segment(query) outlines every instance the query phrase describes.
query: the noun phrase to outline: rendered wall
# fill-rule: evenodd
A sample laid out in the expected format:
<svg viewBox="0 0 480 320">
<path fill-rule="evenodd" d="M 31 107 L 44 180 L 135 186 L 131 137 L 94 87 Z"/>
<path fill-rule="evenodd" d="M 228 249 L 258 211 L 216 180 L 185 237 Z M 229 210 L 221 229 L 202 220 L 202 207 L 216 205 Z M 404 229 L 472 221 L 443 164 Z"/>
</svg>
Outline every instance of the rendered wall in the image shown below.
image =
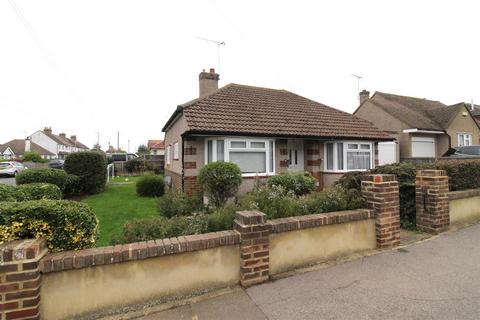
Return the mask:
<svg viewBox="0 0 480 320">
<path fill-rule="evenodd" d="M 467 223 L 474 222 L 480 220 L 480 190 L 468 190 L 464 191 L 449 192 L 450 204 L 450 223 L 451 225 Z"/>
</svg>

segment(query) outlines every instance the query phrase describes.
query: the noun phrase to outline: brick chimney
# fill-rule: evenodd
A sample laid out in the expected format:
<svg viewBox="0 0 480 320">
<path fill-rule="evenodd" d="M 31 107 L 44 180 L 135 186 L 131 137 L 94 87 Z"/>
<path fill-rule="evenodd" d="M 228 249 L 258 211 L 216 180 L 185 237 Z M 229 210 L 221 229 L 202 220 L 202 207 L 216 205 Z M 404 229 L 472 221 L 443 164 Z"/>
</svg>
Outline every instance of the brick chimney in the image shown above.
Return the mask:
<svg viewBox="0 0 480 320">
<path fill-rule="evenodd" d="M 61 133 L 60 132 L 59 137 L 65 139 L 66 138 L 66 134 L 65 133 Z"/>
<path fill-rule="evenodd" d="M 47 134 L 52 134 L 52 130 L 51 127 L 44 127 L 43 132 Z"/>
<path fill-rule="evenodd" d="M 71 141 L 72 139 L 72 142 L 76 143 L 77 142 L 77 138 L 76 135 L 71 135 L 70 138 Z"/>
<path fill-rule="evenodd" d="M 212 93 L 218 89 L 219 74 L 215 74 L 215 69 L 211 68 L 208 73 L 203 70 L 199 75 L 199 97 L 203 97 Z"/>
<path fill-rule="evenodd" d="M 359 94 L 360 101 L 360 105 L 365 101 L 369 99 L 370 97 L 370 92 L 364 89 L 365 90 L 362 90 Z"/>
<path fill-rule="evenodd" d="M 31 150 L 31 142 L 29 137 L 28 136 L 25 140 L 25 152 L 30 152 Z"/>
</svg>

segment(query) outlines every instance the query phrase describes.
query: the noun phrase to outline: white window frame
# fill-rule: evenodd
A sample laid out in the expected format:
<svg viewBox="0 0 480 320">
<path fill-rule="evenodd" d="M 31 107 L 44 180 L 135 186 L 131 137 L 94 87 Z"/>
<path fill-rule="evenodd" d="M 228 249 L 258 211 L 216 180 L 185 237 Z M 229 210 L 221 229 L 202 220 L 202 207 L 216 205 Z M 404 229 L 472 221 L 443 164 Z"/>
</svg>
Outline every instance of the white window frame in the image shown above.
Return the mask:
<svg viewBox="0 0 480 320">
<path fill-rule="evenodd" d="M 177 142 L 175 142 L 173 146 L 173 158 L 174 160 L 178 160 L 179 158 L 179 143 Z"/>
<path fill-rule="evenodd" d="M 459 147 L 467 146 L 471 146 L 472 145 L 473 137 L 472 133 L 464 132 L 457 132 L 457 143 Z M 464 144 L 462 144 L 460 143 L 461 139 L 460 138 L 462 135 L 463 137 Z M 468 144 L 466 143 L 467 141 L 468 139 Z"/>
<path fill-rule="evenodd" d="M 266 160 L 265 166 L 267 172 L 255 173 L 242 173 L 242 177 L 268 176 L 275 175 L 275 165 L 276 167 L 275 158 L 275 142 L 273 139 L 261 138 L 235 137 L 209 137 L 205 139 L 204 146 L 204 163 L 208 165 L 208 142 L 212 140 L 212 162 L 217 161 L 217 140 L 224 140 L 224 156 L 223 154 L 224 161 L 228 162 L 230 159 L 230 151 L 245 152 L 255 152 L 264 151 L 266 154 Z M 231 148 L 231 141 L 242 141 L 246 142 L 246 148 Z M 265 144 L 265 148 L 251 148 L 251 142 L 262 142 Z M 273 152 L 270 152 L 270 144 L 272 144 Z M 272 162 L 271 160 L 271 156 L 273 157 Z M 271 169 L 271 164 L 274 166 Z"/>
<path fill-rule="evenodd" d="M 370 169 L 347 169 L 347 154 L 350 150 L 351 152 L 358 151 L 367 151 L 367 149 L 361 149 L 360 146 L 362 144 L 366 144 L 370 145 L 370 168 L 374 168 L 375 159 L 374 158 L 375 155 L 374 150 L 374 143 L 370 141 L 325 141 L 324 144 L 324 172 L 339 172 L 362 171 L 367 171 Z M 327 169 L 327 144 L 333 143 L 333 169 Z M 338 169 L 338 158 L 337 143 L 343 143 L 343 161 L 344 169 Z M 357 149 L 348 149 L 348 144 L 357 144 L 359 148 Z"/>
<path fill-rule="evenodd" d="M 166 164 L 169 165 L 171 164 L 171 145 L 169 145 L 167 146 L 166 157 Z"/>
</svg>

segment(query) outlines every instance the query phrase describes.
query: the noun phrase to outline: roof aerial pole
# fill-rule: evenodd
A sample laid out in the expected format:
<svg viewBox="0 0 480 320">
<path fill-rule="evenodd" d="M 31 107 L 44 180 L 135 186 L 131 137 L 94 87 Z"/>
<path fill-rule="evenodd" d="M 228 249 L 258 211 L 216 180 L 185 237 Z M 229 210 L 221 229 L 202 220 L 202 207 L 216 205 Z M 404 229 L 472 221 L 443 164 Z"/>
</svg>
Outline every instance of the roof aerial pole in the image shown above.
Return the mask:
<svg viewBox="0 0 480 320">
<path fill-rule="evenodd" d="M 350 74 L 354 77 L 357 78 L 357 97 L 360 101 L 360 82 L 362 78 L 363 80 L 363 76 L 358 75 L 354 74 Z"/>
<path fill-rule="evenodd" d="M 225 42 L 224 41 L 220 41 L 212 40 L 200 37 L 197 36 L 196 38 L 200 40 L 201 40 L 216 44 L 217 46 L 217 73 L 220 73 L 220 48 L 221 46 L 225 46 Z"/>
</svg>

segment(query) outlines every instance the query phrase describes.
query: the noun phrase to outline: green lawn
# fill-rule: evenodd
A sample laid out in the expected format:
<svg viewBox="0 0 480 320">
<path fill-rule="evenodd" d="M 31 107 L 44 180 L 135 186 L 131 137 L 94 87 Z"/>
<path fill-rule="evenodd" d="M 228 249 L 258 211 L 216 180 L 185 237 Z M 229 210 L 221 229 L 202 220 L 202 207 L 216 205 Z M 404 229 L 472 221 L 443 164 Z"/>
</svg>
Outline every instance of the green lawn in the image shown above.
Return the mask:
<svg viewBox="0 0 480 320">
<path fill-rule="evenodd" d="M 154 198 L 138 197 L 135 190 L 135 182 L 139 177 L 128 177 L 128 183 L 125 182 L 125 177 L 113 179 L 107 186 L 106 191 L 102 193 L 86 197 L 81 201 L 90 205 L 96 214 L 100 222 L 99 227 L 100 231 L 96 246 L 108 246 L 114 234 L 119 234 L 124 224 L 128 221 L 140 218 L 154 217 L 158 215 L 156 209 L 156 202 Z"/>
</svg>

